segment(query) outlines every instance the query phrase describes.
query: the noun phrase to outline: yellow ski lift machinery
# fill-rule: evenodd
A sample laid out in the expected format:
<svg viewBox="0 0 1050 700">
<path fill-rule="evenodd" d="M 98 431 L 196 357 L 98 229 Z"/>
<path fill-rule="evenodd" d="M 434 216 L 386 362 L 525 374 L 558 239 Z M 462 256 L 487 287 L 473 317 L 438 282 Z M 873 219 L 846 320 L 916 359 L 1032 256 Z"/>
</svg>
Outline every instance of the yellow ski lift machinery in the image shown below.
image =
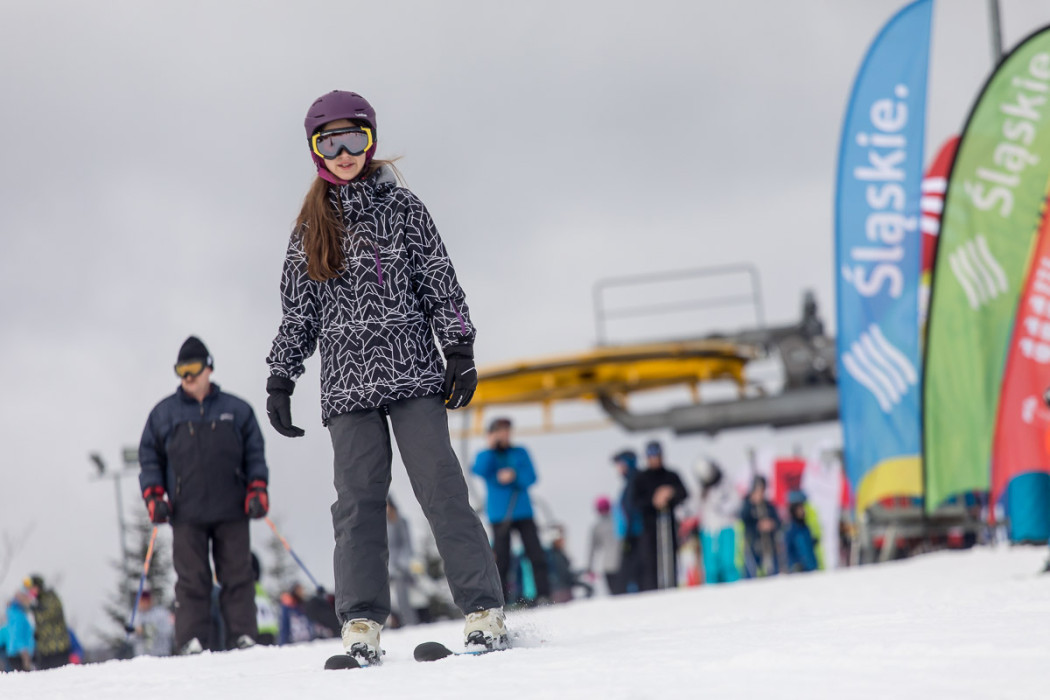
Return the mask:
<svg viewBox="0 0 1050 700">
<path fill-rule="evenodd" d="M 494 406 L 537 405 L 544 411 L 540 432 L 587 429 L 608 426 L 608 422 L 555 426 L 551 407 L 562 401 L 596 401 L 610 418 L 628 430 L 671 428 L 677 432 L 717 432 L 722 429 L 760 424 L 789 425 L 837 418 L 837 389 L 834 384 L 833 340 L 825 338 L 814 300 L 807 295 L 801 323 L 775 328 L 764 328 L 756 270 L 751 266 L 740 265 L 602 280 L 594 288 L 599 347 L 575 354 L 518 361 L 479 368 L 479 385 L 472 402 L 473 420 L 468 432 L 475 435 L 482 433 L 483 413 Z M 757 328 L 708 337 L 608 345 L 606 333 L 610 320 L 652 317 L 671 313 L 722 308 L 744 304 L 753 305 Z M 715 290 L 722 290 L 720 278 L 748 276 L 751 291 L 662 304 L 637 303 L 637 285 L 657 285 L 715 278 Z M 691 392 L 692 404 L 653 414 L 630 414 L 625 403 L 631 393 L 684 386 Z M 767 396 L 762 388 L 750 382 L 744 371 L 750 362 L 770 357 L 771 352 L 781 358 L 785 379 L 780 396 Z M 726 380 L 736 386 L 736 400 L 700 404 L 700 384 Z M 633 305 L 609 309 L 605 297 L 609 289 L 628 288 Z"/>
<path fill-rule="evenodd" d="M 745 364 L 758 356 L 759 349 L 718 340 L 685 341 L 604 347 L 581 353 L 486 367 L 479 369 L 479 385 L 471 405 L 475 410 L 474 432 L 480 432 L 483 409 L 503 405 L 540 404 L 544 410 L 544 430 L 554 430 L 549 408 L 557 401 L 597 401 L 606 396 L 620 397 L 638 391 L 658 389 L 685 385 L 692 391 L 695 401 L 699 401 L 698 385 L 703 381 L 730 380 L 743 391 L 746 382 L 744 371 Z"/>
</svg>

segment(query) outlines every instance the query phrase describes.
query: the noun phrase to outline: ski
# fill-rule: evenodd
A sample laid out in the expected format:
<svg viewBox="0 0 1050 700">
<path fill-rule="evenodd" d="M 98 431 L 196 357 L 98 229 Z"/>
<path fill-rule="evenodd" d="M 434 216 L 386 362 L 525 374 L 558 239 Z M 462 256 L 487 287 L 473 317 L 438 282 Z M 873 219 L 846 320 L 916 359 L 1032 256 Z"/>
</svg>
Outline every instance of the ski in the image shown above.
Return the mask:
<svg viewBox="0 0 1050 700">
<path fill-rule="evenodd" d="M 456 652 L 452 650 L 440 643 L 431 641 L 422 643 L 415 647 L 413 655 L 416 661 L 421 662 L 428 662 L 435 661 L 452 656 L 479 656 L 498 651 L 502 651 L 510 647 L 493 649 L 483 648 Z"/>
<path fill-rule="evenodd" d="M 363 663 L 353 656 L 343 653 L 329 657 L 326 661 L 324 667 L 327 670 L 336 670 L 349 669 L 368 668 L 377 664 Z"/>
</svg>

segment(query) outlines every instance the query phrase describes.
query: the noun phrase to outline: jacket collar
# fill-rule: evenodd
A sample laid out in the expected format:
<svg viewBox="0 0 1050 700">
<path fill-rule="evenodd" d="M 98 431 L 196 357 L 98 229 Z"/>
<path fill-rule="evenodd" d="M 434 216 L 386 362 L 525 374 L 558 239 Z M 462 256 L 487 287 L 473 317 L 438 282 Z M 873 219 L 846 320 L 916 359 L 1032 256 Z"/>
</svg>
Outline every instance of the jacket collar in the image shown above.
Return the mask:
<svg viewBox="0 0 1050 700">
<path fill-rule="evenodd" d="M 191 403 L 198 403 L 197 400 L 192 397 L 185 392 L 180 384 L 176 390 L 176 394 L 182 402 Z M 209 402 L 215 398 L 221 391 L 219 385 L 213 381 L 211 384 L 209 393 L 204 397 L 204 402 Z"/>
<path fill-rule="evenodd" d="M 398 185 L 397 177 L 392 168 L 384 164 L 373 173 L 363 178 L 356 179 L 345 184 L 330 187 L 330 197 L 335 205 L 339 207 L 344 211 L 352 211 L 361 206 L 367 206 L 378 196 L 385 194 Z"/>
</svg>

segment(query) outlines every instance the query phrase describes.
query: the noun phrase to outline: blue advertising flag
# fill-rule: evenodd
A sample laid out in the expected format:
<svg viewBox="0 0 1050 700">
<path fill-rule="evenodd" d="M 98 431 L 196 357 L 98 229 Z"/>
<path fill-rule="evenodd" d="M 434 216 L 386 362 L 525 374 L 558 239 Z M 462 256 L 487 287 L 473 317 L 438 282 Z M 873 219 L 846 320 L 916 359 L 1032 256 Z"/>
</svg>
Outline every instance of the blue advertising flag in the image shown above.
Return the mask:
<svg viewBox="0 0 1050 700">
<path fill-rule="evenodd" d="M 920 206 L 930 32 L 933 0 L 918 0 L 904 7 L 885 25 L 869 49 L 855 81 L 845 117 L 839 156 L 836 207 L 837 351 L 846 473 L 856 494 L 858 512 L 886 496 L 922 495 L 920 392 L 919 286 L 921 258 Z"/>
</svg>

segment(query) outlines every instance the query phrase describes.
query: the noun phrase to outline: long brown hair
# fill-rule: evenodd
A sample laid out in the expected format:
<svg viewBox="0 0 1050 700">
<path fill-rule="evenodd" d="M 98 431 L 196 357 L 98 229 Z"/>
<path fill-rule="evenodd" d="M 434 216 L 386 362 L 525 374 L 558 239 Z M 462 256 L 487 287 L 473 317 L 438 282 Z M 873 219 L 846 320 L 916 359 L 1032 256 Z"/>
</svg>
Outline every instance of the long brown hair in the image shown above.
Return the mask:
<svg viewBox="0 0 1050 700">
<path fill-rule="evenodd" d="M 340 215 L 332 205 L 328 198 L 329 183 L 318 176 L 314 180 L 304 199 L 302 207 L 296 222 L 296 229 L 302 237 L 304 250 L 307 260 L 307 271 L 310 279 L 321 282 L 336 278 L 343 271 L 345 264 L 342 242 L 347 233 L 345 226 Z M 363 179 L 371 176 L 384 165 L 390 165 L 400 176 L 392 160 L 372 159 L 358 178 Z"/>
</svg>

